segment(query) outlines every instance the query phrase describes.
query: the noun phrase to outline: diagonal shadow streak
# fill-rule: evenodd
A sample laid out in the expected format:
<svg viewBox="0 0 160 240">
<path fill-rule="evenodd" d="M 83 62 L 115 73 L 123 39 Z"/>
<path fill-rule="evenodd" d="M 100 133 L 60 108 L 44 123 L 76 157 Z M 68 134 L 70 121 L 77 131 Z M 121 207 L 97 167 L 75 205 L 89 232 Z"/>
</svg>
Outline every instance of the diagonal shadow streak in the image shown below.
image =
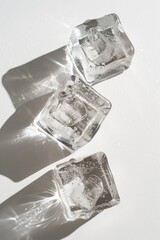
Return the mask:
<svg viewBox="0 0 160 240">
<path fill-rule="evenodd" d="M 52 170 L 51 170 L 40 178 L 19 192 L 3 203 L 0 207 L 0 233 L 3 240 L 45 240 L 43 239 L 52 240 L 59 240 L 64 238 L 70 234 L 87 221 L 81 219 L 74 221 L 67 221 L 67 220 L 64 214 L 64 210 L 61 204 L 57 204 L 54 198 L 56 195 L 57 189 L 54 180 L 55 178 Z"/>
<path fill-rule="evenodd" d="M 16 68 L 10 70 L 3 76 L 2 81 L 10 97 L 13 104 L 17 110 L 9 119 L 0 130 L 0 173 L 10 178 L 14 181 L 19 181 L 32 174 L 44 167 L 69 155 L 71 153 L 66 150 L 58 143 L 36 128 L 33 123 L 35 118 L 42 109 L 49 97 L 57 88 L 63 72 L 63 80 L 67 80 L 68 76 L 77 73 L 66 51 L 66 46 L 38 58 L 30 62 Z M 54 195 L 56 192 L 56 187 L 52 170 L 34 182 L 0 205 L 0 234 L 3 240 L 59 240 L 64 238 L 70 234 L 87 221 L 85 220 L 79 220 L 68 222 L 65 218 L 62 206 L 55 201 Z"/>
<path fill-rule="evenodd" d="M 68 77 L 68 73 L 70 75 L 77 72 L 76 71 L 68 53 L 66 46 L 60 48 L 31 61 L 21 66 L 19 66 L 8 71 L 2 78 L 2 82 L 10 97 L 15 108 L 19 107 L 22 104 L 36 98 L 52 92 L 57 89 L 59 80 L 61 80 L 63 73 L 63 78 L 65 81 Z"/>
<path fill-rule="evenodd" d="M 28 102 L 20 106 L 16 111 L 9 119 L 0 130 L 0 173 L 10 178 L 14 181 L 19 181 L 34 173 L 48 165 L 61 159 L 69 155 L 70 153 L 68 150 L 64 149 L 62 145 L 52 138 L 51 138 L 36 128 L 33 123 L 34 119 L 42 109 L 51 93 Z"/>
<path fill-rule="evenodd" d="M 14 105 L 17 110 L 9 119 L 0 130 L 0 173 L 10 178 L 14 181 L 19 181 L 41 169 L 44 167 L 69 155 L 71 153 L 66 150 L 59 144 L 55 140 L 50 138 L 45 134 L 36 128 L 33 124 L 34 119 L 43 108 L 47 100 L 51 94 L 56 91 L 61 80 L 67 80 L 68 74 L 71 75 L 75 71 L 71 60 L 65 46 L 54 51 L 23 65 L 10 70 L 3 76 L 2 81 Z"/>
</svg>

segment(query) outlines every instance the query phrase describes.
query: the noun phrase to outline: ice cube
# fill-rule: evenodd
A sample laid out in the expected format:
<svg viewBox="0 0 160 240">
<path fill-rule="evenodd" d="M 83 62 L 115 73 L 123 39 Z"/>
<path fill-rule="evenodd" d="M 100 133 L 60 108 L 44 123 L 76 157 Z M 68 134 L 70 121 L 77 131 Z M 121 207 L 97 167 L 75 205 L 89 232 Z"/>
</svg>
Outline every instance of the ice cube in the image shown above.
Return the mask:
<svg viewBox="0 0 160 240">
<path fill-rule="evenodd" d="M 91 87 L 86 84 L 80 79 L 76 76 L 72 76 L 63 86 L 60 90 L 49 99 L 46 105 L 42 111 L 38 116 L 35 121 L 36 125 L 42 128 L 45 132 L 49 134 L 64 144 L 68 149 L 75 150 L 81 147 L 91 140 L 97 131 L 101 123 L 104 119 L 108 113 L 111 107 L 110 102 L 99 94 Z"/>
<path fill-rule="evenodd" d="M 124 31 L 121 24 L 119 17 L 115 14 L 110 14 L 100 18 L 86 21 L 82 24 L 75 27 L 71 35 L 70 40 L 68 46 L 69 51 L 74 62 L 78 70 L 83 76 L 86 81 L 91 85 L 95 84 L 102 81 L 112 77 L 122 72 L 130 66 L 132 58 L 134 54 L 134 50 L 133 46 Z"/>
<path fill-rule="evenodd" d="M 64 209 L 66 210 L 66 217 L 71 220 L 82 218 L 86 219 L 90 217 L 94 213 L 99 212 L 106 208 L 113 206 L 119 203 L 119 197 L 112 174 L 110 170 L 106 156 L 104 153 L 97 153 L 85 158 L 73 159 L 57 165 L 54 171 L 56 175 L 59 192 L 64 205 Z"/>
</svg>

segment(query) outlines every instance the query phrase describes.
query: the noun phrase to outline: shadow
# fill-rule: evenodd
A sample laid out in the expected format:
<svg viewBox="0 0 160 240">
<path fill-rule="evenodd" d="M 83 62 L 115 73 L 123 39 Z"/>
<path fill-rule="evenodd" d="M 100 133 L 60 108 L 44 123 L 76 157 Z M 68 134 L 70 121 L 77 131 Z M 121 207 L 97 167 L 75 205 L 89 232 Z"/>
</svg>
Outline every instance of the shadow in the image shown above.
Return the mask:
<svg viewBox="0 0 160 240">
<path fill-rule="evenodd" d="M 35 118 L 43 108 L 46 102 L 51 94 L 48 94 L 25 103 L 19 107 L 16 111 L 8 120 L 3 126 L 0 130 L 0 173 L 10 178 L 14 181 L 19 181 L 34 173 L 48 165 L 61 159 L 69 155 L 70 153 L 68 150 L 64 149 L 62 145 L 52 138 L 47 135 L 43 132 L 36 128 L 33 123 Z"/>
<path fill-rule="evenodd" d="M 63 205 L 57 193 L 57 189 L 54 180 L 55 179 L 54 172 L 51 170 L 40 178 L 19 192 L 3 203 L 0 207 L 0 231 L 1 239 L 6 240 L 45 240 L 43 239 L 52 240 L 59 240 L 64 238 L 70 234 L 87 221 L 85 220 L 79 220 L 68 222 L 65 216 L 64 211 Z"/>
<path fill-rule="evenodd" d="M 2 81 L 11 99 L 13 104 L 17 110 L 9 119 L 0 130 L 0 173 L 10 178 L 14 181 L 19 181 L 23 179 L 48 165 L 69 155 L 71 153 L 64 149 L 61 144 L 52 138 L 51 138 L 43 132 L 35 127 L 33 123 L 35 118 L 43 108 L 50 95 L 56 91 L 60 83 L 68 79 L 68 75 L 73 74 L 74 68 L 66 47 L 63 47 L 23 65 L 10 70 L 3 76 Z"/>
<path fill-rule="evenodd" d="M 66 80 L 68 78 L 68 74 L 71 75 L 76 72 L 72 62 L 65 46 L 58 49 L 52 52 L 35 59 L 30 62 L 18 67 L 12 69 L 7 72 L 2 78 L 2 82 L 10 97 L 15 108 L 18 108 L 22 104 L 36 98 L 52 92 L 57 89 L 59 80 L 61 80 L 63 73 L 63 80 Z"/>
</svg>

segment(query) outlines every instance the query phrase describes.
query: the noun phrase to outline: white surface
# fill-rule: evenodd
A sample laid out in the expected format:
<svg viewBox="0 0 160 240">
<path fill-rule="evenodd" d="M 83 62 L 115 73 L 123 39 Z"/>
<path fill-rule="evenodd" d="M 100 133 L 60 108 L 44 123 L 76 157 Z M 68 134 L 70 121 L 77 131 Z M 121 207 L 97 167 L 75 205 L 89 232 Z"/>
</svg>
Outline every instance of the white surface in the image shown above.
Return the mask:
<svg viewBox="0 0 160 240">
<path fill-rule="evenodd" d="M 125 30 L 135 47 L 136 53 L 131 68 L 121 75 L 95 86 L 97 90 L 112 102 L 113 107 L 93 141 L 75 154 L 82 156 L 87 153 L 92 153 L 96 151 L 103 151 L 107 154 L 109 161 L 119 192 L 121 199 L 120 205 L 105 211 L 89 222 L 78 229 L 72 234 L 65 239 L 70 240 L 90 239 L 95 240 L 99 239 L 104 240 L 108 239 L 113 240 L 121 239 L 126 240 L 156 240 L 160 238 L 159 224 L 160 220 L 160 150 L 159 146 L 160 132 L 159 122 L 160 112 L 160 77 L 159 70 L 160 42 L 159 13 L 158 1 L 128 1 L 124 0 L 118 1 L 113 0 L 77 1 L 72 0 L 66 1 L 59 0 L 55 1 L 49 0 L 41 1 L 24 0 L 4 1 L 0 0 L 0 75 L 2 76 L 9 69 L 29 61 L 41 55 L 51 51 L 66 44 L 74 26 L 81 23 L 87 19 L 100 17 L 108 13 L 117 13 L 121 20 Z M 14 183 L 5 177 L 0 176 L 0 202 L 2 202 L 10 196 L 41 175 L 52 167 L 48 167 L 19 183 Z M 0 127 L 14 111 L 13 107 L 8 95 L 0 82 Z"/>
</svg>

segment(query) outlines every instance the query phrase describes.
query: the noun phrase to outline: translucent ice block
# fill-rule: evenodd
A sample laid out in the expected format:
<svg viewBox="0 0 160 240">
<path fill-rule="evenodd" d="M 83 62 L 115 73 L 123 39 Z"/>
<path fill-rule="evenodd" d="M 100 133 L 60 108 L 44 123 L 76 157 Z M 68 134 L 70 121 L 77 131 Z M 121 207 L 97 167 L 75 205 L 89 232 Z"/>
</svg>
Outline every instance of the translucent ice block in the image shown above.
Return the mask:
<svg viewBox="0 0 160 240">
<path fill-rule="evenodd" d="M 80 25 L 76 26 L 71 34 L 70 41 L 68 47 L 70 53 L 75 65 L 80 72 L 83 76 L 86 81 L 91 85 L 95 84 L 102 81 L 121 73 L 130 66 L 132 58 L 134 54 L 134 50 L 133 46 L 124 31 L 121 24 L 119 17 L 115 14 L 111 14 L 97 19 L 89 20 Z"/>
<path fill-rule="evenodd" d="M 111 107 L 110 102 L 99 94 L 91 87 L 86 84 L 80 79 L 76 76 L 73 75 L 69 80 L 62 85 L 59 91 L 50 98 L 43 110 L 38 116 L 35 121 L 38 126 L 55 138 L 61 142 L 70 149 L 75 150 L 81 147 L 91 140 L 97 131 L 100 125 L 108 113 Z"/>
<path fill-rule="evenodd" d="M 66 214 L 66 218 L 73 220 L 79 218 L 87 219 L 94 213 L 102 211 L 103 209 L 111 207 L 119 203 L 119 197 L 112 174 L 110 169 L 108 163 L 107 159 L 104 153 L 99 152 L 86 158 L 72 159 L 67 162 L 57 165 L 54 171 L 56 175 L 57 183 L 57 189 L 59 189 L 59 193 L 63 202 Z"/>
</svg>

